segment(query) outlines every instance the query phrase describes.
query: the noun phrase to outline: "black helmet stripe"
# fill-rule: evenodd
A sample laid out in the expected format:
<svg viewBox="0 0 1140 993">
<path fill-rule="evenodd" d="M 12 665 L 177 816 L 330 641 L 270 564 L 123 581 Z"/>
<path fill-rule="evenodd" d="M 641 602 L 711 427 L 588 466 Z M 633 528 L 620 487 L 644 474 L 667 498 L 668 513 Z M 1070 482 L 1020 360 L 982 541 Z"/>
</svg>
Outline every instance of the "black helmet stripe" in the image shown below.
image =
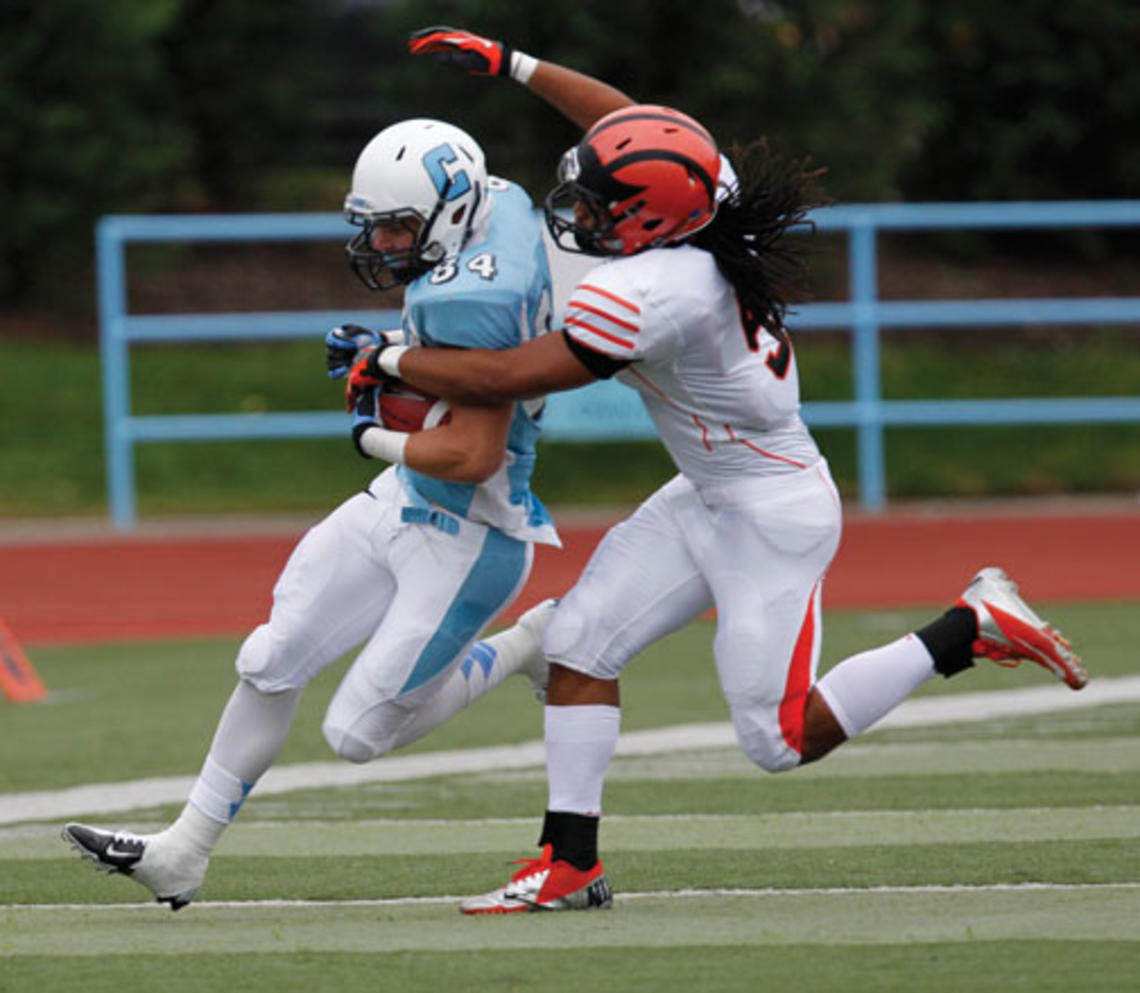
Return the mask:
<svg viewBox="0 0 1140 993">
<path fill-rule="evenodd" d="M 705 187 L 710 199 L 715 199 L 716 184 L 705 168 L 690 157 L 670 150 L 649 149 L 629 153 L 614 160 L 605 166 L 606 171 L 612 174 L 621 168 L 634 162 L 652 160 L 666 160 L 675 162 L 695 174 Z"/>
<path fill-rule="evenodd" d="M 658 113 L 632 109 L 629 113 L 617 115 L 594 126 L 585 136 L 584 140 L 589 141 L 602 131 L 614 126 L 638 120 L 658 120 L 686 128 L 706 140 L 715 146 L 715 142 L 707 131 L 696 122 L 679 114 Z"/>
<path fill-rule="evenodd" d="M 578 160 L 580 171 L 577 181 L 579 186 L 590 191 L 607 203 L 629 199 L 642 191 L 645 187 L 641 185 L 632 185 L 619 180 L 613 173 L 612 167 L 602 164 L 595 148 L 584 141 L 578 147 Z"/>
</svg>

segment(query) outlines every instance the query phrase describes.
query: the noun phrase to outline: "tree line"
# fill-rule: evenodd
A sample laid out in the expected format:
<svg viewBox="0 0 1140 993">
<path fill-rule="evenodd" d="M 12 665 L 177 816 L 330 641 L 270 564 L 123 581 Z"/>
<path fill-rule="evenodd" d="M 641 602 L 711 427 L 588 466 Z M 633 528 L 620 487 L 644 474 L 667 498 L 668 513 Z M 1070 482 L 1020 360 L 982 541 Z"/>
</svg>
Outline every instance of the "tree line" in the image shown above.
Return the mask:
<svg viewBox="0 0 1140 993">
<path fill-rule="evenodd" d="M 701 0 L 338 0 L 6 0 L 0 7 L 0 301 L 18 301 L 57 291 L 61 274 L 71 285 L 89 286 L 93 222 L 107 212 L 337 210 L 357 152 L 375 131 L 404 116 L 441 116 L 471 131 L 484 144 L 492 171 L 517 178 L 536 196 L 546 191 L 557 155 L 577 138 L 574 128 L 508 80 L 475 80 L 405 54 L 407 32 L 434 22 L 459 24 L 603 78 L 640 100 L 674 105 L 701 118 L 724 145 L 765 135 L 790 154 L 808 155 L 827 170 L 826 186 L 838 201 L 1120 198 L 1140 196 L 1140 6 L 1128 0 L 1063 5 L 1051 0 L 891 0 Z"/>
</svg>

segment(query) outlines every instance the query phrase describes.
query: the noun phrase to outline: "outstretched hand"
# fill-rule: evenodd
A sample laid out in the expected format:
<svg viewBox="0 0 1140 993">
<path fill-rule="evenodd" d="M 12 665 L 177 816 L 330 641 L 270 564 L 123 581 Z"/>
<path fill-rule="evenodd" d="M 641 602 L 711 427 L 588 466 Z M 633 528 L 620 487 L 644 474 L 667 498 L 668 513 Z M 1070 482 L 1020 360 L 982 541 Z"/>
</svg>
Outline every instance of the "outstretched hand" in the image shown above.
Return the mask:
<svg viewBox="0 0 1140 993">
<path fill-rule="evenodd" d="M 412 55 L 431 54 L 441 63 L 453 64 L 473 75 L 490 76 L 499 75 L 510 76 L 512 48 L 504 42 L 488 39 L 469 31 L 443 26 L 432 26 L 415 31 L 407 44 Z"/>
</svg>

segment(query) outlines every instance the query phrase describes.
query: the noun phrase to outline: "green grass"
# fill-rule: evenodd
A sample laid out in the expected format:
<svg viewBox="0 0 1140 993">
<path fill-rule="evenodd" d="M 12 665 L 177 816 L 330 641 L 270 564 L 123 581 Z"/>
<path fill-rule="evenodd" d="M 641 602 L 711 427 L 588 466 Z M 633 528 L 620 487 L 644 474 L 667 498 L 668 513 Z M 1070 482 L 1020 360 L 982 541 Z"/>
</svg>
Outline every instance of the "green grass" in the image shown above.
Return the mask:
<svg viewBox="0 0 1140 993">
<path fill-rule="evenodd" d="M 100 381 L 97 351 L 89 345 L 0 341 L 0 366 L 5 370 L 5 389 L 0 392 L 0 463 L 0 517 L 96 514 L 105 512 Z M 893 498 L 1134 491 L 1140 487 L 1140 425 L 1031 426 L 891 429 L 887 432 L 888 491 Z M 1132 335 L 1111 329 L 990 338 L 980 331 L 952 337 L 898 334 L 885 337 L 883 375 L 885 397 L 1133 396 L 1140 377 L 1140 352 Z M 299 511 L 334 505 L 372 476 L 374 470 L 356 456 L 346 439 L 140 445 L 136 450 L 139 505 L 142 514 Z M 319 340 L 308 341 L 239 346 L 139 346 L 132 350 L 132 411 L 138 414 L 336 410 L 341 387 L 323 377 Z M 551 505 L 635 503 L 673 471 L 659 443 L 543 444 L 535 488 Z M 803 334 L 797 344 L 805 401 L 843 400 L 851 398 L 850 346 L 841 336 Z M 851 430 L 828 429 L 816 432 L 843 491 L 855 493 L 855 447 Z"/>
<path fill-rule="evenodd" d="M 620 899 L 612 912 L 473 921 L 456 914 L 453 897 L 502 884 L 510 860 L 531 851 L 546 793 L 540 767 L 253 795 L 219 846 L 197 903 L 176 915 L 146 902 L 134 881 L 98 874 L 64 849 L 54 820 L 0 826 L 0 993 L 38 989 L 120 991 L 226 989 L 342 990 L 374 986 L 407 990 L 646 989 L 683 993 L 768 987 L 814 991 L 1131 991 L 1140 986 L 1140 796 L 1140 703 L 1123 700 L 1104 706 L 967 723 L 870 732 L 824 761 L 787 775 L 765 776 L 730 748 L 618 757 L 610 767 L 601 842 Z M 0 811 L 7 792 L 195 772 L 232 683 L 233 640 L 32 648 L 32 657 L 54 693 L 47 704 L 0 707 Z M 625 682 L 626 731 L 726 719 L 709 657 L 712 625 L 701 621 L 658 644 L 632 667 Z M 1047 611 L 1080 645 L 1094 679 L 1135 675 L 1140 611 L 1127 604 L 1049 605 Z M 513 680 L 416 747 L 420 752 L 535 740 L 542 718 L 521 680 Z M 823 666 L 923 619 L 915 612 L 831 612 Z M 282 763 L 329 760 L 318 724 L 340 670 L 338 665 L 305 693 Z M 920 689 L 926 696 L 1049 685 L 1041 670 L 986 667 Z M 178 810 L 166 804 L 90 818 L 152 831 Z"/>
<path fill-rule="evenodd" d="M 240 640 L 200 639 L 186 642 L 113 644 L 82 647 L 33 647 L 30 657 L 52 692 L 47 705 L 9 708 L 0 727 L 0 739 L 23 752 L 21 761 L 0 764 L 0 791 L 38 789 L 43 782 L 57 787 L 107 779 L 109 755 L 117 778 L 196 773 L 235 680 L 233 662 Z M 624 680 L 623 729 L 632 730 L 677 723 L 727 720 L 727 710 L 719 694 L 711 653 L 713 624 L 703 620 L 650 647 L 630 666 Z M 1140 643 L 1140 612 L 1118 605 L 1072 604 L 1053 608 L 1049 615 L 1080 647 L 1093 675 L 1119 675 L 1135 667 L 1120 645 Z M 481 746 L 499 742 L 529 740 L 540 736 L 537 716 L 522 681 L 511 681 L 495 698 L 513 706 L 473 708 L 410 750 L 419 751 Z M 826 614 L 822 669 L 859 650 L 900 635 L 929 618 L 927 611 L 860 612 L 835 610 Z M 280 761 L 293 762 L 331 757 L 318 728 L 345 661 L 321 675 L 304 695 Z M 1012 672 L 986 664 L 955 680 L 934 680 L 922 689 L 931 694 L 1035 685 L 1040 677 L 1027 666 Z"/>
<path fill-rule="evenodd" d="M 1080 863 L 1065 858 L 1067 840 L 921 844 L 921 827 L 916 827 L 910 843 L 836 848 L 832 850 L 778 848 L 778 858 L 749 858 L 747 852 L 695 847 L 678 851 L 629 852 L 603 838 L 608 872 L 620 892 L 670 891 L 688 889 L 793 889 L 992 885 L 996 883 L 1108 884 L 1123 882 L 1140 884 L 1140 859 L 1135 838 L 1084 840 Z M 533 832 L 520 827 L 515 846 L 492 852 L 471 853 L 457 831 L 452 850 L 429 856 L 384 856 L 227 857 L 221 854 L 212 859 L 212 871 L 200 894 L 202 901 L 338 901 L 438 897 L 489 890 L 503 883 L 504 867 L 533 843 Z M 49 891 L 55 902 L 119 904 L 139 900 L 139 886 L 124 878 L 94 878 L 75 862 L 59 859 L 62 850 L 51 860 L 20 860 L 6 864 L 0 896 L 6 904 L 39 904 Z M 481 825 L 475 820 L 466 824 L 466 832 L 479 832 Z M 770 850 L 758 840 L 753 852 Z"/>
<path fill-rule="evenodd" d="M 298 990 L 337 993 L 354 989 L 362 976 L 376 975 L 392 990 L 426 990 L 424 978 L 428 971 L 443 989 L 487 988 L 512 993 L 535 990 L 669 990 L 700 991 L 714 989 L 728 993 L 754 993 L 760 976 L 765 987 L 802 991 L 875 990 L 881 993 L 913 993 L 918 976 L 923 993 L 1038 993 L 1073 993 L 1132 993 L 1134 950 L 1129 945 L 1106 942 L 1053 942 L 1049 971 L 1041 968 L 1041 942 L 992 942 L 963 945 L 928 944 L 842 949 L 827 946 L 719 947 L 711 970 L 708 956 L 691 946 L 660 947 L 634 961 L 629 949 L 544 950 L 541 960 L 521 953 L 528 969 L 521 971 L 517 959 L 493 951 L 408 953 L 404 952 L 328 954 L 278 951 L 253 955 L 128 955 L 82 961 L 37 957 L 13 960 L 10 991 L 34 987 L 90 993 L 119 993 L 123 982 L 138 983 L 138 988 L 176 992 L 223 986 L 230 991 Z"/>
<path fill-rule="evenodd" d="M 333 954 L 279 950 L 255 955 L 122 955 L 83 960 L 34 956 L 12 959 L 7 977 L 0 977 L 0 991 L 42 989 L 110 993 L 132 988 L 180 993 L 220 987 L 236 993 L 276 990 L 340 993 L 357 988 L 363 977 L 382 977 L 385 988 L 414 991 L 431 989 L 424 978 L 429 974 L 442 990 L 496 989 L 508 993 L 535 990 L 667 990 L 754 993 L 760 976 L 764 987 L 805 991 L 874 990 L 878 993 L 961 993 L 964 989 L 984 993 L 1134 993 L 1136 948 L 1125 943 L 1058 941 L 1047 946 L 1048 969 L 1042 968 L 1043 942 L 995 940 L 953 945 L 939 943 L 866 947 L 789 946 L 716 948 L 713 963 L 703 949 L 682 944 L 639 955 L 627 948 L 544 949 L 541 958 L 522 952 L 512 956 L 493 951 L 367 952 Z"/>
</svg>

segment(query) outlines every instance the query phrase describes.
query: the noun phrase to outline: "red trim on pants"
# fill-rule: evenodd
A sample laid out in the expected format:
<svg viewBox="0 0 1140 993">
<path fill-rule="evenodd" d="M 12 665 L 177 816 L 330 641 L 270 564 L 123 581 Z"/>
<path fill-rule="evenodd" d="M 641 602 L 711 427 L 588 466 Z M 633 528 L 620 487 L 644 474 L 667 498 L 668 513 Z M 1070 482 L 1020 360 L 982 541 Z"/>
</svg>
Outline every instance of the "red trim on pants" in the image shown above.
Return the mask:
<svg viewBox="0 0 1140 993">
<path fill-rule="evenodd" d="M 779 722 L 784 741 L 798 754 L 802 754 L 804 731 L 804 718 L 807 700 L 811 687 L 811 667 L 815 634 L 815 605 L 818 583 L 809 598 L 806 613 L 794 649 L 783 697 L 779 709 Z"/>
</svg>

